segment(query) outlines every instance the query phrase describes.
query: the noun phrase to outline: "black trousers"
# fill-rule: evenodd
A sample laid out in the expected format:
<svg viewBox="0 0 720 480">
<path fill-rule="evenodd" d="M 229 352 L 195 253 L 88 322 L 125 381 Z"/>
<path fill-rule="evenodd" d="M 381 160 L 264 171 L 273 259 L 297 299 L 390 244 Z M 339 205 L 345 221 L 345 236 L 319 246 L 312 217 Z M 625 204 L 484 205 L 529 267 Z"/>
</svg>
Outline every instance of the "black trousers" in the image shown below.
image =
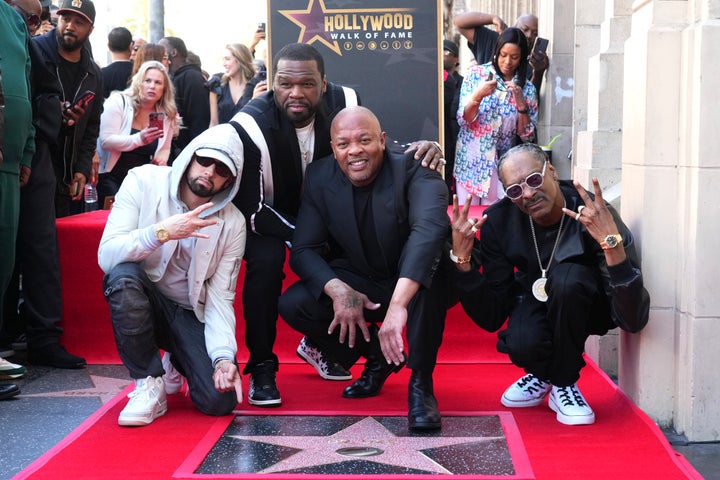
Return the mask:
<svg viewBox="0 0 720 480">
<path fill-rule="evenodd" d="M 3 340 L 11 340 L 26 330 L 28 338 L 28 349 L 41 349 L 52 343 L 57 343 L 62 330 L 58 325 L 62 317 L 62 297 L 60 277 L 60 267 L 54 203 L 56 180 L 47 143 L 39 140 L 36 144 L 36 152 L 32 161 L 32 171 L 28 184 L 21 189 L 21 197 L 15 272 L 14 279 L 7 292 L 5 310 L 10 315 L 5 326 Z M 22 273 L 22 286 L 24 302 L 20 305 L 20 318 L 17 313 L 19 283 L 18 275 Z M 94 252 L 78 252 L 83 255 L 94 255 Z"/>
<path fill-rule="evenodd" d="M 586 340 L 591 334 L 602 335 L 614 326 L 611 317 L 609 300 L 605 294 L 598 269 L 593 266 L 568 263 L 560 263 L 550 270 L 546 287 L 549 298 L 546 303 L 538 301 L 530 294 L 525 294 L 510 316 L 507 328 L 499 333 L 498 351 L 509 354 L 511 361 L 541 379 L 557 386 L 568 386 L 576 382 L 585 363 L 582 357 Z"/>
<path fill-rule="evenodd" d="M 270 236 L 261 236 L 248 231 L 244 257 L 246 264 L 246 270 L 242 293 L 243 310 L 245 321 L 245 342 L 250 354 L 244 373 L 250 373 L 257 364 L 271 359 L 277 364 L 279 358 L 272 352 L 277 334 L 278 302 L 282 288 L 282 282 L 285 276 L 283 270 L 286 257 L 286 245 L 281 239 Z"/>
<path fill-rule="evenodd" d="M 355 345 L 351 350 L 346 343 L 339 343 L 339 328 L 328 334 L 328 327 L 334 316 L 331 298 L 324 294 L 316 300 L 301 280 L 288 288 L 280 298 L 279 305 L 281 316 L 291 327 L 309 337 L 325 352 L 329 353 L 345 368 L 349 368 L 356 363 L 359 358 L 367 355 L 368 345 L 363 339 L 361 331 L 357 328 Z M 408 307 L 408 317 L 406 333 L 409 350 L 408 367 L 412 369 L 430 373 L 434 370 L 445 324 L 446 302 L 444 288 L 446 283 L 436 277 L 430 289 L 421 288 Z M 370 279 L 358 273 L 345 269 L 335 268 L 338 278 L 366 296 L 372 301 L 382 305 L 379 310 L 365 310 L 365 319 L 369 322 L 380 324 L 383 320 L 396 283 L 396 278 L 379 281 Z"/>
<path fill-rule="evenodd" d="M 121 263 L 105 275 L 103 282 L 104 295 L 108 303 L 118 352 L 133 379 L 162 376 L 164 372 L 158 348 L 171 352 L 171 361 L 178 371 L 187 378 L 191 400 L 200 411 L 209 415 L 225 415 L 230 413 L 237 404 L 237 396 L 234 390 L 222 393 L 215 389 L 213 377 L 214 369 L 205 345 L 204 324 L 198 320 L 194 312 L 186 309 L 170 301 L 163 296 L 137 263 Z"/>
</svg>

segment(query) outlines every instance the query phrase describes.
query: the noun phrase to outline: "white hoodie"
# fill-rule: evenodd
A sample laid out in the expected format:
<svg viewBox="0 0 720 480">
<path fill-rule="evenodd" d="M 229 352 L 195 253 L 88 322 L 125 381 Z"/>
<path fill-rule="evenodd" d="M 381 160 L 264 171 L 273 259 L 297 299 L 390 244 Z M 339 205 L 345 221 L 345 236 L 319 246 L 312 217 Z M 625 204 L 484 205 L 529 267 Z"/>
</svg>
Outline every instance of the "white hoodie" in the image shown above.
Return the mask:
<svg viewBox="0 0 720 480">
<path fill-rule="evenodd" d="M 212 361 L 222 358 L 235 358 L 236 353 L 234 300 L 238 274 L 245 247 L 246 229 L 244 217 L 231 202 L 239 188 L 243 165 L 243 146 L 235 129 L 226 123 L 207 130 L 194 139 L 170 166 L 145 165 L 130 170 L 115 198 L 98 250 L 98 261 L 101 268 L 106 273 L 120 263 L 131 262 L 139 263 L 153 282 L 161 281 L 178 243 L 175 239 L 159 245 L 147 238 L 153 238 L 152 225 L 189 210 L 179 198 L 179 187 L 195 151 L 201 148 L 219 149 L 234 161 L 238 173 L 232 186 L 212 197 L 213 207 L 203 212 L 203 217 L 215 216 L 218 224 L 204 228 L 202 232 L 210 236 L 209 240 L 198 237 L 188 273 L 189 300 L 198 319 L 205 324 L 205 335 L 207 352 Z"/>
</svg>

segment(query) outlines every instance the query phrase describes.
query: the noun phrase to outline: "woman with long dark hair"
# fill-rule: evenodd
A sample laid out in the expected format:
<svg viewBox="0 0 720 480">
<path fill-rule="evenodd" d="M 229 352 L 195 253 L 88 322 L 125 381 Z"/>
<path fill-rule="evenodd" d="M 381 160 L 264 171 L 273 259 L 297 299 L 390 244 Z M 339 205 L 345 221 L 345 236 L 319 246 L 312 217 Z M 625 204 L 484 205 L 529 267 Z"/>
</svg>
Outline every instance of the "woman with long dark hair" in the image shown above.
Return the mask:
<svg viewBox="0 0 720 480">
<path fill-rule="evenodd" d="M 460 129 L 458 136 L 455 165 L 453 170 L 459 202 L 463 204 L 468 195 L 474 195 L 472 204 L 491 204 L 505 196 L 497 174 L 497 162 L 501 155 L 517 143 L 534 140 L 537 121 L 538 103 L 535 87 L 527 78 L 529 48 L 524 34 L 519 28 L 510 27 L 501 33 L 496 44 L 492 61 L 485 64 L 472 66 L 466 73 L 461 89 L 459 106 L 457 116 Z"/>
</svg>

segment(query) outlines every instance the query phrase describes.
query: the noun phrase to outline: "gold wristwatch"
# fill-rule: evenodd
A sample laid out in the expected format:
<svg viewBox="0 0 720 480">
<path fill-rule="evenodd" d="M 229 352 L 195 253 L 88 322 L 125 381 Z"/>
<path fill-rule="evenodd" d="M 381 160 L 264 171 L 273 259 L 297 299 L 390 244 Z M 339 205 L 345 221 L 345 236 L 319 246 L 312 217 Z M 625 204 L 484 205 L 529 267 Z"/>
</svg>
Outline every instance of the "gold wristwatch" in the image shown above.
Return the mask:
<svg viewBox="0 0 720 480">
<path fill-rule="evenodd" d="M 606 236 L 604 240 L 600 244 L 603 250 L 607 250 L 615 248 L 618 244 L 622 243 L 623 240 L 620 234 L 610 235 Z"/>
<path fill-rule="evenodd" d="M 154 233 L 157 239 L 161 243 L 166 243 L 170 238 L 169 232 L 163 223 L 156 223 L 154 226 Z"/>
</svg>

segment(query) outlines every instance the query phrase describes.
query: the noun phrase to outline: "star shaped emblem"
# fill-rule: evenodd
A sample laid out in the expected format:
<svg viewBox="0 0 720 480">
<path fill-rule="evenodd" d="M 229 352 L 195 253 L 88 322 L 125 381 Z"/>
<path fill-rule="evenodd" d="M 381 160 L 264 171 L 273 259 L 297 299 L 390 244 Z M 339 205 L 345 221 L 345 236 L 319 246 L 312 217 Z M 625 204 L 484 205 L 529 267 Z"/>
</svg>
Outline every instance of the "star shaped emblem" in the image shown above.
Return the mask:
<svg viewBox="0 0 720 480">
<path fill-rule="evenodd" d="M 373 417 L 366 417 L 328 436 L 258 435 L 229 435 L 231 438 L 280 446 L 293 449 L 295 453 L 256 473 L 278 473 L 292 471 L 296 472 L 318 466 L 362 459 L 366 461 L 437 474 L 449 474 L 453 473 L 423 453 L 424 450 L 471 443 L 496 441 L 499 437 L 419 436 L 397 436 Z M 348 456 L 338 452 L 344 450 L 357 453 L 368 452 L 373 456 Z"/>
</svg>

